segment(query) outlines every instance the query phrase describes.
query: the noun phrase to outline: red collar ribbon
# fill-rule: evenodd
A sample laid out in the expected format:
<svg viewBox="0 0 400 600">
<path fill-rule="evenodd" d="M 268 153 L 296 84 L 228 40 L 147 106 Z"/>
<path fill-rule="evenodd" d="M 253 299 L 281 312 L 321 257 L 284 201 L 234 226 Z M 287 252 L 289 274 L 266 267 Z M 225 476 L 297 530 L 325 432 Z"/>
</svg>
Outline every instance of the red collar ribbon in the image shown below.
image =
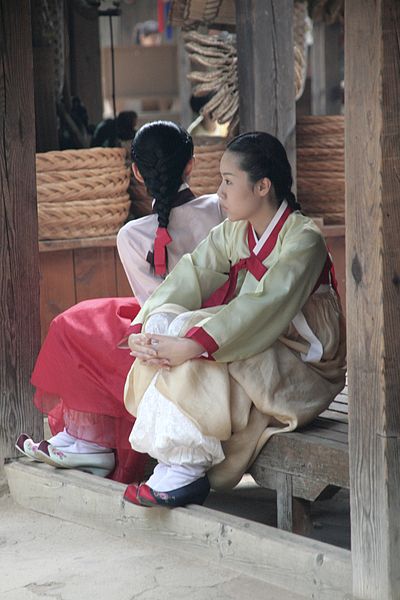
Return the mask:
<svg viewBox="0 0 400 600">
<path fill-rule="evenodd" d="M 161 276 L 165 275 L 167 270 L 166 261 L 166 246 L 172 242 L 172 239 L 168 232 L 167 228 L 159 227 L 158 226 L 154 243 L 154 261 L 155 273 Z"/>
<path fill-rule="evenodd" d="M 249 257 L 240 260 L 234 265 L 230 269 L 228 280 L 219 288 L 203 303 L 202 307 L 205 308 L 226 304 L 230 302 L 234 297 L 237 285 L 237 281 L 240 270 L 245 269 L 251 273 L 259 282 L 268 269 L 262 262 L 270 255 L 276 244 L 279 233 L 292 211 L 288 207 L 284 212 L 258 254 L 253 253 L 256 243 L 251 225 L 248 225 L 248 244 L 251 252 Z"/>
</svg>

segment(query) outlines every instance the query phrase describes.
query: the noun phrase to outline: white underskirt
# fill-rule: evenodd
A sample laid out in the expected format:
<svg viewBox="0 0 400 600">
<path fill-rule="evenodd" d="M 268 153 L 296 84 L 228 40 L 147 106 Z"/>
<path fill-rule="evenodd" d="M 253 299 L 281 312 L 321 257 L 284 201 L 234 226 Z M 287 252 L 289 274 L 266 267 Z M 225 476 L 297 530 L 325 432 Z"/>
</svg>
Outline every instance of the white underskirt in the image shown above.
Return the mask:
<svg viewBox="0 0 400 600">
<path fill-rule="evenodd" d="M 201 467 L 206 471 L 212 466 L 221 462 L 225 458 L 220 441 L 216 438 L 209 436 L 204 436 L 191 420 L 187 417 L 170 401 L 156 389 L 157 372 L 139 404 L 136 420 L 129 438 L 130 443 L 133 449 L 150 455 L 162 463 L 169 465 L 188 465 Z M 151 316 L 147 321 L 145 332 L 150 333 L 176 335 L 181 331 L 183 323 L 190 313 L 185 313 L 177 316 L 167 313 L 160 313 Z"/>
</svg>

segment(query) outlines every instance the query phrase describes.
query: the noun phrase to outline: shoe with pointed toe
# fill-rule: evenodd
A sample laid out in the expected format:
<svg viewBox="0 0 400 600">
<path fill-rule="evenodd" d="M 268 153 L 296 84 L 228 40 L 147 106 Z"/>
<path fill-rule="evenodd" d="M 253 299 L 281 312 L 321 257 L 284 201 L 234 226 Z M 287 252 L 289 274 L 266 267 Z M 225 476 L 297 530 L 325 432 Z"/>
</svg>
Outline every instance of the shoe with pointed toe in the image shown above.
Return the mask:
<svg viewBox="0 0 400 600">
<path fill-rule="evenodd" d="M 22 432 L 18 438 L 15 444 L 16 449 L 24 455 L 33 460 L 39 461 L 36 452 L 38 445 L 26 434 Z"/>
<path fill-rule="evenodd" d="M 139 485 L 133 484 L 129 485 L 126 490 L 124 495 L 124 499 L 129 502 L 147 507 L 162 506 L 172 508 L 184 506 L 190 504 L 197 504 L 202 505 L 206 499 L 210 491 L 210 486 L 207 474 L 205 476 L 185 486 L 166 492 L 159 492 L 154 490 L 145 483 Z"/>
<path fill-rule="evenodd" d="M 102 477 L 109 475 L 115 469 L 115 458 L 113 452 L 95 453 L 86 454 L 82 453 L 68 453 L 52 445 L 48 441 L 44 440 L 38 446 L 37 453 L 41 460 L 54 467 L 66 469 L 75 469 Z"/>
<path fill-rule="evenodd" d="M 127 487 L 124 494 L 124 500 L 130 503 L 140 506 L 143 506 L 138 498 L 138 494 L 139 484 L 131 484 L 127 486 Z"/>
</svg>

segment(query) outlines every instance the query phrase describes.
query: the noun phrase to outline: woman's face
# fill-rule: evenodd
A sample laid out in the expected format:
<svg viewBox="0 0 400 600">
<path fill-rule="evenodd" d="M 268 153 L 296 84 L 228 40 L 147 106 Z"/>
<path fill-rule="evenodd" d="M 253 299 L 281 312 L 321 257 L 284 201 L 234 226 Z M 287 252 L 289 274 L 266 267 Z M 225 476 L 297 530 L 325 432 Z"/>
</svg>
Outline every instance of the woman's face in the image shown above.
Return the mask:
<svg viewBox="0 0 400 600">
<path fill-rule="evenodd" d="M 220 169 L 222 180 L 217 192 L 222 206 L 230 221 L 249 220 L 262 209 L 265 204 L 267 195 L 271 186 L 270 182 L 266 177 L 256 184 L 251 183 L 246 172 L 240 169 L 238 155 L 228 151 L 223 154 L 220 164 Z"/>
</svg>

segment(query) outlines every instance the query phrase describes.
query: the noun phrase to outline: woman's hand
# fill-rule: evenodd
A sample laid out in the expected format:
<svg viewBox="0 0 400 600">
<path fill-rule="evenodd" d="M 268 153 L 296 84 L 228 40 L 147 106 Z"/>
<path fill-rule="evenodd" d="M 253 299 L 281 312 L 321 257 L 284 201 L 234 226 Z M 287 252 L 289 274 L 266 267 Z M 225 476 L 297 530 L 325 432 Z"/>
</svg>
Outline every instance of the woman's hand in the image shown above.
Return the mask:
<svg viewBox="0 0 400 600">
<path fill-rule="evenodd" d="M 129 337 L 128 343 L 131 349 L 131 354 L 146 364 L 167 368 L 179 365 L 187 361 L 202 355 L 205 349 L 198 343 L 191 339 L 185 338 L 152 334 L 134 334 Z"/>
</svg>

